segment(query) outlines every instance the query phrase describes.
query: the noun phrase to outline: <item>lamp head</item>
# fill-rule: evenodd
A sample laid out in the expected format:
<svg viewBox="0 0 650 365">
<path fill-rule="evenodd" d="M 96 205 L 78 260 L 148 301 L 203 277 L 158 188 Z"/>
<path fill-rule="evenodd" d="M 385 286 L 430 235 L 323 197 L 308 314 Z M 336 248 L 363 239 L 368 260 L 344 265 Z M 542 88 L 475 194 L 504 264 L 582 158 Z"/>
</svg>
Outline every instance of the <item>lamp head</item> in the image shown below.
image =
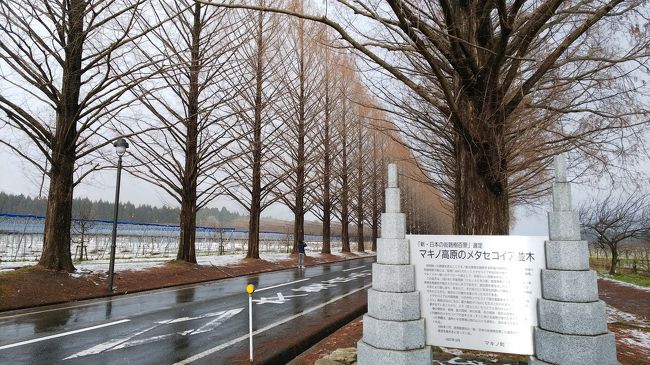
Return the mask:
<svg viewBox="0 0 650 365">
<path fill-rule="evenodd" d="M 127 142 L 124 138 L 120 138 L 113 144 L 116 150 L 117 155 L 121 157 L 125 154 L 126 150 L 129 146 Z"/>
</svg>

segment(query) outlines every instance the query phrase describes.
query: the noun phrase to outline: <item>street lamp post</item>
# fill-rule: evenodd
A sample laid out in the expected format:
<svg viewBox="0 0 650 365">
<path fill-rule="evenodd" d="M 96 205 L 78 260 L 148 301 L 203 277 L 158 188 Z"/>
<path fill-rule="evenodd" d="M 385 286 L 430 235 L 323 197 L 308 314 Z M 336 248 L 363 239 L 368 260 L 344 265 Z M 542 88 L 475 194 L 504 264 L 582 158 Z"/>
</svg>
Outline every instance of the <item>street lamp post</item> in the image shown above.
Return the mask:
<svg viewBox="0 0 650 365">
<path fill-rule="evenodd" d="M 124 138 L 120 138 L 114 143 L 115 151 L 118 156 L 117 175 L 115 196 L 114 205 L 113 225 L 112 230 L 112 238 L 108 279 L 108 291 L 113 292 L 113 278 L 115 259 L 116 244 L 117 224 L 119 203 L 120 183 L 122 163 L 122 157 L 125 153 L 129 145 Z"/>
</svg>

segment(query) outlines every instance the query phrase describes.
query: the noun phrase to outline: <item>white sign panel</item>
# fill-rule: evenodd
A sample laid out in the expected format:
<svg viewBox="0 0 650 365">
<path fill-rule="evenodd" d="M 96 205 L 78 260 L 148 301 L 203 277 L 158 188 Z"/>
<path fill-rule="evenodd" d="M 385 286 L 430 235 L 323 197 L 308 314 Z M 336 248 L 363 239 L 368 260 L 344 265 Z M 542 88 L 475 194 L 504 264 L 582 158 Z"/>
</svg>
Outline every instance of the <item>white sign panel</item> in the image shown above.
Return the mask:
<svg viewBox="0 0 650 365">
<path fill-rule="evenodd" d="M 545 258 L 544 243 L 548 237 L 526 236 L 458 236 L 406 235 L 410 242 L 410 257 L 416 271 L 416 290 L 420 291 L 421 313 L 425 323 L 428 345 L 527 355 L 533 355 L 533 329 L 537 324 L 537 299 L 541 297 L 541 269 L 545 269 Z"/>
</svg>

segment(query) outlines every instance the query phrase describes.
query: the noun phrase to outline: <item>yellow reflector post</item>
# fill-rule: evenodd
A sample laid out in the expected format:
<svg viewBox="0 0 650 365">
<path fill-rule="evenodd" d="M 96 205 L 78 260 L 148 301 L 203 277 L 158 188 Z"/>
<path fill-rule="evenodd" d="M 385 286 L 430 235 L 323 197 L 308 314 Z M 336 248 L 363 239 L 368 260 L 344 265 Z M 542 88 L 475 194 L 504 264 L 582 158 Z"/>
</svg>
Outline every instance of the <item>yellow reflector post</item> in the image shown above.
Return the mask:
<svg viewBox="0 0 650 365">
<path fill-rule="evenodd" d="M 246 287 L 246 291 L 248 294 L 252 294 L 254 292 L 255 288 L 253 284 L 248 284 Z"/>
</svg>

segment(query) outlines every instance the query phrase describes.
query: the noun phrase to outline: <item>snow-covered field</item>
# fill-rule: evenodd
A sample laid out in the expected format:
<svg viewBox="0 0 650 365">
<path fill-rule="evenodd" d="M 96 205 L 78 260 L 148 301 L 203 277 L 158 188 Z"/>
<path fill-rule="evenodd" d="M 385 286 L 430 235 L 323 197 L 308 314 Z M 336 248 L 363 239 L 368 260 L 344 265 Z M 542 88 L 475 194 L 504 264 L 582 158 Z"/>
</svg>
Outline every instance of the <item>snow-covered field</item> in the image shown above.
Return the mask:
<svg viewBox="0 0 650 365">
<path fill-rule="evenodd" d="M 160 257 L 158 258 L 146 258 L 116 259 L 115 264 L 115 271 L 128 270 L 142 270 L 162 265 L 173 259 L 168 257 L 164 258 Z M 237 265 L 241 260 L 245 258 L 245 254 L 232 254 L 230 255 L 219 255 L 197 256 L 197 263 L 201 265 L 224 266 L 228 266 Z M 107 271 L 109 266 L 109 260 L 94 260 L 90 261 L 76 262 L 75 265 L 78 273 Z M 20 267 L 35 265 L 37 261 L 2 261 L 0 264 L 0 271 L 4 271 L 13 270 Z M 288 259 L 290 256 L 286 253 L 265 253 L 260 253 L 261 259 L 272 262 L 275 262 Z M 314 257 L 320 257 L 320 253 L 314 253 L 310 252 L 307 256 Z"/>
</svg>

